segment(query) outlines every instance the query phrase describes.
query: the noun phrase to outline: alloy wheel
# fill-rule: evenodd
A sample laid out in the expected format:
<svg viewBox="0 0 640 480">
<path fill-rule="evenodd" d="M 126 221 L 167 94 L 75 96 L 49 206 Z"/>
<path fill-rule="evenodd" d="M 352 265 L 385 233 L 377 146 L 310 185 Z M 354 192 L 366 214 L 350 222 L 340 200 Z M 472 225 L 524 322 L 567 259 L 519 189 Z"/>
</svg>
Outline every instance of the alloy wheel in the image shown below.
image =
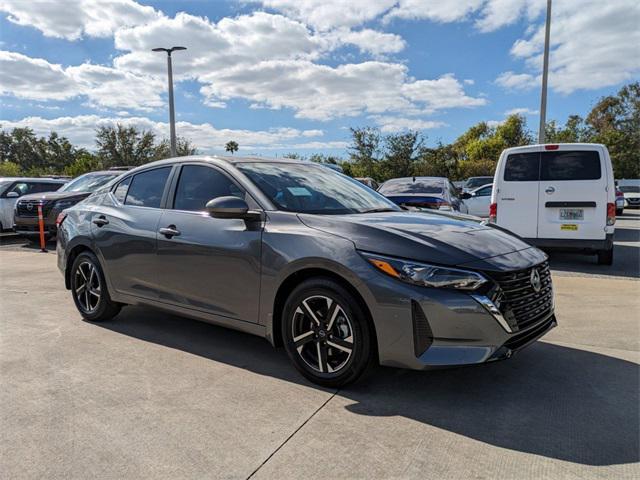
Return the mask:
<svg viewBox="0 0 640 480">
<path fill-rule="evenodd" d="M 92 313 L 97 309 L 100 303 L 101 295 L 101 286 L 100 277 L 95 266 L 90 262 L 86 261 L 79 264 L 75 272 L 74 287 L 74 294 L 79 305 L 85 313 Z"/>
<path fill-rule="evenodd" d="M 327 296 L 315 295 L 306 298 L 298 305 L 293 314 L 292 329 L 292 337 L 295 349 L 306 365 L 316 372 L 331 374 L 337 373 L 347 365 L 352 356 L 354 348 L 354 332 L 351 320 L 341 305 L 335 300 Z"/>
</svg>

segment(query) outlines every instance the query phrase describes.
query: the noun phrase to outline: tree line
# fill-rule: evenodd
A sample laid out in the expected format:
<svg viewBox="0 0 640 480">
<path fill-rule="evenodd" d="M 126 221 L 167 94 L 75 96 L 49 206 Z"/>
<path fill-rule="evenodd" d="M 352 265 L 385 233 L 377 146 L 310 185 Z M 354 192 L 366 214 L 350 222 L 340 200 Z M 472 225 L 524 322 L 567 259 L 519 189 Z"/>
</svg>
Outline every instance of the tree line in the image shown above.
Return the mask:
<svg viewBox="0 0 640 480">
<path fill-rule="evenodd" d="M 426 137 L 417 131 L 383 135 L 378 128 L 370 127 L 352 128 L 347 159 L 318 153 L 305 157 L 295 153 L 284 156 L 340 165 L 346 174 L 356 177 L 371 177 L 380 182 L 391 178 L 409 176 L 444 176 L 454 180 L 483 175 L 492 175 L 502 149 L 536 143 L 523 115 L 512 115 L 498 125 L 481 122 L 471 127 L 451 143 L 438 142 L 433 148 L 426 145 Z M 9 132 L 0 129 L 0 176 L 37 176 L 59 174 L 74 176 L 89 171 L 124 165 L 134 166 L 171 156 L 168 139 L 157 139 L 154 133 L 130 126 L 116 125 L 99 127 L 96 131 L 96 150 L 92 152 L 74 146 L 65 138 L 52 131 L 48 137 L 37 137 L 30 128 L 16 128 Z M 575 115 L 570 116 L 564 126 L 552 121 L 545 126 L 547 143 L 574 142 L 602 143 L 608 146 L 616 178 L 640 178 L 640 81 L 623 86 L 617 94 L 600 99 L 585 118 Z M 195 147 L 188 139 L 178 138 L 177 146 L 178 156 L 198 153 Z M 225 144 L 225 150 L 232 154 L 239 150 L 238 142 L 231 140 Z"/>
</svg>

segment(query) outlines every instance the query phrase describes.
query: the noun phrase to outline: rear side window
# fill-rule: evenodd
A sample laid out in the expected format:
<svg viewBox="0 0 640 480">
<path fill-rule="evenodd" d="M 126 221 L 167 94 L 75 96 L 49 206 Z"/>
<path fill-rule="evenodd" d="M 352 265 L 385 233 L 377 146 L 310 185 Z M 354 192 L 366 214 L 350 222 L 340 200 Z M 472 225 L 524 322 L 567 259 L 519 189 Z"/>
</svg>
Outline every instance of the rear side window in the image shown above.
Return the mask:
<svg viewBox="0 0 640 480">
<path fill-rule="evenodd" d="M 215 198 L 226 196 L 237 196 L 244 199 L 244 191 L 239 187 L 228 177 L 221 172 L 214 168 L 205 166 L 185 165 L 181 170 L 174 201 L 174 209 L 190 211 L 199 211 L 204 210 L 207 202 Z"/>
<path fill-rule="evenodd" d="M 512 154 L 507 157 L 504 173 L 504 181 L 539 181 L 540 158 L 540 154 L 536 152 L 531 153 Z"/>
<path fill-rule="evenodd" d="M 484 187 L 476 191 L 476 196 L 478 197 L 491 196 L 492 192 L 492 186 L 488 186 L 490 187 Z"/>
<path fill-rule="evenodd" d="M 541 155 L 541 180 L 593 180 L 601 178 L 601 165 L 599 153 L 596 151 L 557 151 L 553 152 L 543 152 Z"/>
<path fill-rule="evenodd" d="M 132 177 L 128 177 L 118 184 L 118 185 L 114 191 L 114 195 L 119 203 L 124 203 L 130 183 Z"/>
<path fill-rule="evenodd" d="M 163 167 L 137 174 L 132 179 L 124 202 L 126 205 L 150 207 L 155 208 L 159 208 L 161 203 L 162 197 L 167 179 L 172 167 Z"/>
</svg>

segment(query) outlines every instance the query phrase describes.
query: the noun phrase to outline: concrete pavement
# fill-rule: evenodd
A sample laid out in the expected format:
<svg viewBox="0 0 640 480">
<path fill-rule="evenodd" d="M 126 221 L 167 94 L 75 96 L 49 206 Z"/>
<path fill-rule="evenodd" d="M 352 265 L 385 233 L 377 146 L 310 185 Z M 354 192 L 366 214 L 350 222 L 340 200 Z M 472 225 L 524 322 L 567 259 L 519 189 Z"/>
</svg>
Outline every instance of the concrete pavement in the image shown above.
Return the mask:
<svg viewBox="0 0 640 480">
<path fill-rule="evenodd" d="M 509 361 L 474 367 L 422 373 L 381 367 L 357 385 L 340 391 L 320 389 L 301 379 L 288 362 L 285 353 L 252 336 L 142 308 L 125 308 L 115 320 L 99 325 L 82 322 L 55 266 L 55 256 L 17 247 L 0 249 L 0 470 L 3 478 L 421 478 L 639 478 L 640 330 L 640 284 L 632 268 L 599 268 L 591 257 L 572 263 L 572 256 L 552 257 L 559 328 Z M 637 217 L 631 216 L 628 229 L 637 229 Z"/>
</svg>

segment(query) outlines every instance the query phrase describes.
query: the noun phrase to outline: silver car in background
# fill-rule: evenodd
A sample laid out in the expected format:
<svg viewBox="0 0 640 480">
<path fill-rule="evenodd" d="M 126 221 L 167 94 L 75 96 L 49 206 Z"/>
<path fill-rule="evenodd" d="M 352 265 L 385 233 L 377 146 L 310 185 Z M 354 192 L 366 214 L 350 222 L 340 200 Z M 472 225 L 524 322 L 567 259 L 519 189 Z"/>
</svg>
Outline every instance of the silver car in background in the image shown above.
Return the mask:
<svg viewBox="0 0 640 480">
<path fill-rule="evenodd" d="M 56 191 L 69 180 L 63 179 L 20 177 L 0 177 L 0 231 L 6 230 L 12 228 L 14 223 L 14 212 L 16 203 L 19 198 L 28 194 Z"/>
</svg>

